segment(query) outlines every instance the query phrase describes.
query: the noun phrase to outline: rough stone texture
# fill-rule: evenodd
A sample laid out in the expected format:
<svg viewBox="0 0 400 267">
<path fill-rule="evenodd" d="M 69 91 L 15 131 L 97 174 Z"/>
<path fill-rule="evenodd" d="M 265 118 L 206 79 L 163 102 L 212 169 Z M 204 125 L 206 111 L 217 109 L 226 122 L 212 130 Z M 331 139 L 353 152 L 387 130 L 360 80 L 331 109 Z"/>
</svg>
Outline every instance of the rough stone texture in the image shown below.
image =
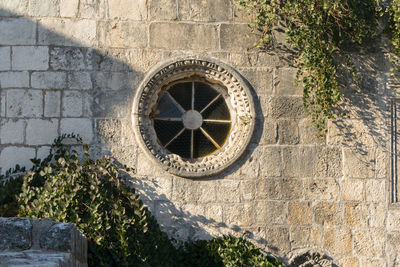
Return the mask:
<svg viewBox="0 0 400 267">
<path fill-rule="evenodd" d="M 0 125 L 1 129 L 0 134 L 0 143 L 3 144 L 22 144 L 24 141 L 24 134 L 25 122 L 22 120 L 13 119 L 5 120 L 1 120 L 0 118 Z"/>
<path fill-rule="evenodd" d="M 12 70 L 11 69 L 11 51 L 10 47 L 0 47 L 0 60 L 1 58 L 0 65 L 0 71 Z"/>
<path fill-rule="evenodd" d="M 9 169 L 14 168 L 17 163 L 21 166 L 26 166 L 24 167 L 29 168 L 34 164 L 29 160 L 35 157 L 35 149 L 27 147 L 21 147 L 7 146 L 2 149 L 0 153 L 0 169 L 1 167 L 3 173 Z"/>
<path fill-rule="evenodd" d="M 8 117 L 38 117 L 42 116 L 43 108 L 43 95 L 42 91 L 36 90 L 7 90 L 7 104 L 6 111 Z"/>
<path fill-rule="evenodd" d="M 30 248 L 32 244 L 32 225 L 29 219 L 21 218 L 0 218 L 0 254 L 2 250 L 3 251 L 18 251 L 25 250 Z"/>
<path fill-rule="evenodd" d="M 26 145 L 40 145 L 51 144 L 54 139 L 58 137 L 58 120 L 54 119 L 47 120 L 37 119 L 31 119 L 27 121 L 26 134 Z"/>
<path fill-rule="evenodd" d="M 47 70 L 49 65 L 48 63 L 49 61 L 48 46 L 21 46 L 19 47 L 13 47 L 12 52 L 12 66 L 13 70 Z"/>
<path fill-rule="evenodd" d="M 72 223 L 57 223 L 48 219 L 7 218 L 0 218 L 0 266 L 52 266 L 56 267 L 61 266 L 71 266 L 82 267 L 87 266 L 87 240 L 76 228 Z"/>
<path fill-rule="evenodd" d="M 293 83 L 296 70 L 292 56 L 284 51 L 262 52 L 251 47 L 256 37 L 245 38 L 254 15 L 242 11 L 229 0 L 116 0 L 110 1 L 75 0 L 0 0 L 0 167 L 2 173 L 17 164 L 31 167 L 30 158 L 46 156 L 53 138 L 62 133 L 80 133 L 92 146 L 90 151 L 96 158 L 106 154 L 115 156 L 119 162 L 135 168 L 137 172 L 132 182 L 163 228 L 176 239 L 202 238 L 231 233 L 242 236 L 247 230 L 256 244 L 288 261 L 290 252 L 312 247 L 331 257 L 338 266 L 400 266 L 399 205 L 391 202 L 391 146 L 390 111 L 391 97 L 400 95 L 390 75 L 390 54 L 377 47 L 373 53 L 353 53 L 357 68 L 361 71 L 362 81 L 360 86 L 346 86 L 343 106 L 350 118 L 327 122 L 327 136 L 320 138 L 303 108 L 302 87 Z M 241 159 L 219 176 L 190 180 L 174 176 L 155 165 L 137 145 L 131 123 L 131 111 L 136 91 L 145 76 L 156 64 L 174 57 L 207 56 L 231 65 L 251 84 L 256 113 L 256 128 L 248 148 Z M 68 258 L 67 254 L 42 254 L 31 251 L 26 253 L 42 260 Z M 21 254 L 9 253 L 0 262 L 22 262 Z M 277 41 L 285 43 L 283 34 L 278 34 Z"/>
<path fill-rule="evenodd" d="M 218 46 L 218 39 L 217 41 L 218 34 L 217 29 L 214 25 L 192 24 L 183 23 L 181 24 L 159 23 L 152 23 L 150 26 L 150 46 L 153 48 L 176 49 L 186 49 L 201 50 L 203 49 L 216 50 Z M 207 39 L 203 37 L 207 35 Z"/>
</svg>

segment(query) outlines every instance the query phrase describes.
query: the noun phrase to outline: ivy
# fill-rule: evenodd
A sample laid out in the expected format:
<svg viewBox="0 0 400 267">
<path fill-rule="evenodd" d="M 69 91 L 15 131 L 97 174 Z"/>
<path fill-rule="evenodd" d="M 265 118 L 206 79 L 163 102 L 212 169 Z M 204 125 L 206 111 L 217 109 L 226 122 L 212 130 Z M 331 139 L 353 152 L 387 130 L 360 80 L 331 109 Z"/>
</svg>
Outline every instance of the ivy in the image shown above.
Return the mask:
<svg viewBox="0 0 400 267">
<path fill-rule="evenodd" d="M 264 255 L 261 250 L 245 239 L 231 236 L 226 236 L 206 241 L 187 242 L 183 246 L 179 246 L 175 240 L 168 238 L 167 234 L 161 231 L 155 219 L 144 206 L 134 188 L 126 185 L 134 170 L 120 164 L 109 157 L 104 157 L 97 160 L 92 159 L 89 153 L 89 146 L 82 143 L 81 138 L 72 134 L 59 137 L 55 140 L 47 157 L 43 159 L 32 159 L 33 167 L 28 171 L 17 166 L 0 176 L 0 216 L 20 216 L 36 218 L 49 218 L 62 222 L 72 222 L 88 239 L 88 266 L 217 266 L 283 266 L 282 262 L 278 259 L 269 255 Z M 84 152 L 79 154 L 76 150 Z"/>
<path fill-rule="evenodd" d="M 393 60 L 399 70 L 400 40 L 400 0 L 392 0 L 387 8 L 383 2 L 374 0 L 235 0 L 236 4 L 247 9 L 249 13 L 255 14 L 255 18 L 251 25 L 252 32 L 258 34 L 259 38 L 255 46 L 262 49 L 273 49 L 277 44 L 275 38 L 276 32 L 285 31 L 287 41 L 291 49 L 295 51 L 298 70 L 295 81 L 303 85 L 303 101 L 305 109 L 310 114 L 315 126 L 319 129 L 321 134 L 326 133 L 326 120 L 336 118 L 335 110 L 339 110 L 339 105 L 342 100 L 341 88 L 339 82 L 339 77 L 346 73 L 351 74 L 355 83 L 360 81 L 348 52 L 350 47 L 362 50 L 365 40 L 375 38 L 377 34 L 377 23 L 384 12 L 390 14 L 389 25 L 394 52 L 398 56 Z"/>
</svg>

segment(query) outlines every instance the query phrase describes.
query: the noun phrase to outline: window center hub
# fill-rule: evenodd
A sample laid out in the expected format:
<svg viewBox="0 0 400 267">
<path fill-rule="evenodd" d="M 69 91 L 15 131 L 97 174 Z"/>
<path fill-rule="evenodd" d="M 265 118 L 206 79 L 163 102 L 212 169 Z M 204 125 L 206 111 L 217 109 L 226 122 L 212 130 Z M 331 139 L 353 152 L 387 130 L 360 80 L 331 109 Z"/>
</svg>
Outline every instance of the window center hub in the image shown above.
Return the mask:
<svg viewBox="0 0 400 267">
<path fill-rule="evenodd" d="M 194 110 L 189 110 L 183 114 L 182 118 L 183 124 L 186 129 L 195 130 L 201 127 L 203 120 L 202 116 L 198 111 Z"/>
</svg>

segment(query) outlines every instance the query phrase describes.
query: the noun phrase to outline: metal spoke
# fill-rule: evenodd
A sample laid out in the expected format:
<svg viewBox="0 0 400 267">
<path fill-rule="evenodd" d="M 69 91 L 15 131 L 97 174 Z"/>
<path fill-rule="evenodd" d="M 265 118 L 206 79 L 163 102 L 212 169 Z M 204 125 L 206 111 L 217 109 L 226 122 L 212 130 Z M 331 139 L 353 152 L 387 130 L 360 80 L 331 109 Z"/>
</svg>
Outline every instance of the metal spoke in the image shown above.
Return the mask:
<svg viewBox="0 0 400 267">
<path fill-rule="evenodd" d="M 179 110 L 183 113 L 185 112 L 185 109 L 176 101 L 174 97 L 169 94 L 169 92 L 166 93 L 167 95 L 172 101 Z"/>
<path fill-rule="evenodd" d="M 216 101 L 218 100 L 218 99 L 221 95 L 222 94 L 218 94 L 214 99 L 201 110 L 200 113 L 202 113 L 210 106 Z"/>
<path fill-rule="evenodd" d="M 202 132 L 207 138 L 207 140 L 208 138 L 210 142 L 211 141 L 217 149 L 220 149 L 221 148 L 217 142 L 201 127 L 200 128 L 200 129 Z"/>
<path fill-rule="evenodd" d="M 178 122 L 182 121 L 182 118 L 170 117 L 162 118 L 164 117 L 156 117 L 154 118 L 153 119 L 153 120 L 168 121 L 174 121 Z"/>
<path fill-rule="evenodd" d="M 184 132 L 185 128 L 183 128 L 180 132 L 171 139 L 165 146 L 166 149 L 170 143 L 171 143 L 177 138 Z"/>
<path fill-rule="evenodd" d="M 190 155 L 191 159 L 193 159 L 194 149 L 194 132 L 195 131 L 191 130 L 191 148 Z"/>
<path fill-rule="evenodd" d="M 211 119 L 203 119 L 203 122 L 218 123 L 231 123 L 231 120 L 227 120 Z"/>
<path fill-rule="evenodd" d="M 194 110 L 194 103 L 195 93 L 195 89 L 194 84 L 196 83 L 192 82 L 192 92 L 191 105 L 191 109 Z"/>
</svg>

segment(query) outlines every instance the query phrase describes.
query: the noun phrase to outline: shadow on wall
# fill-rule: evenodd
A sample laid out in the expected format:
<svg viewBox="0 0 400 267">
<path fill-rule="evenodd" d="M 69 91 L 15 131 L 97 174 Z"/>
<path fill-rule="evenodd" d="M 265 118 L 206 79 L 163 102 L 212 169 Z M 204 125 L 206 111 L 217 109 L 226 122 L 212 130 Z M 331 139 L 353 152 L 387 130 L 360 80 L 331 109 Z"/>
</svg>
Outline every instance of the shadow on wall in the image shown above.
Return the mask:
<svg viewBox="0 0 400 267">
<path fill-rule="evenodd" d="M 130 124 L 130 111 L 136 89 L 141 81 L 148 66 L 139 70 L 133 69 L 131 63 L 142 58 L 141 49 L 110 49 L 102 48 L 102 39 L 107 32 L 91 19 L 74 20 L 51 18 L 28 19 L 3 9 L 0 9 L 0 126 L 0 167 L 4 171 L 18 163 L 30 167 L 29 158 L 46 156 L 53 139 L 64 133 L 75 133 L 83 137 L 84 142 L 90 144 L 95 157 L 107 154 L 116 156 L 121 162 L 130 166 L 136 166 L 138 151 Z M 131 178 L 131 184 L 139 190 L 145 202 L 158 219 L 162 228 L 177 238 L 208 239 L 217 234 L 226 233 L 245 235 L 261 244 L 267 245 L 266 240 L 234 225 L 230 226 L 213 219 L 183 211 L 175 205 L 163 194 L 158 193 L 163 185 L 156 182 L 151 183 L 148 179 Z M 236 165 L 224 174 L 237 171 L 244 162 L 250 158 L 254 148 L 249 148 Z M 262 128 L 254 134 L 252 143 L 258 143 L 262 133 Z M 153 57 L 149 67 L 162 59 L 161 55 Z M 255 100 L 256 110 L 261 110 L 259 101 Z M 263 115 L 256 118 L 263 126 Z M 203 180 L 222 179 L 223 175 L 212 178 Z"/>
</svg>

